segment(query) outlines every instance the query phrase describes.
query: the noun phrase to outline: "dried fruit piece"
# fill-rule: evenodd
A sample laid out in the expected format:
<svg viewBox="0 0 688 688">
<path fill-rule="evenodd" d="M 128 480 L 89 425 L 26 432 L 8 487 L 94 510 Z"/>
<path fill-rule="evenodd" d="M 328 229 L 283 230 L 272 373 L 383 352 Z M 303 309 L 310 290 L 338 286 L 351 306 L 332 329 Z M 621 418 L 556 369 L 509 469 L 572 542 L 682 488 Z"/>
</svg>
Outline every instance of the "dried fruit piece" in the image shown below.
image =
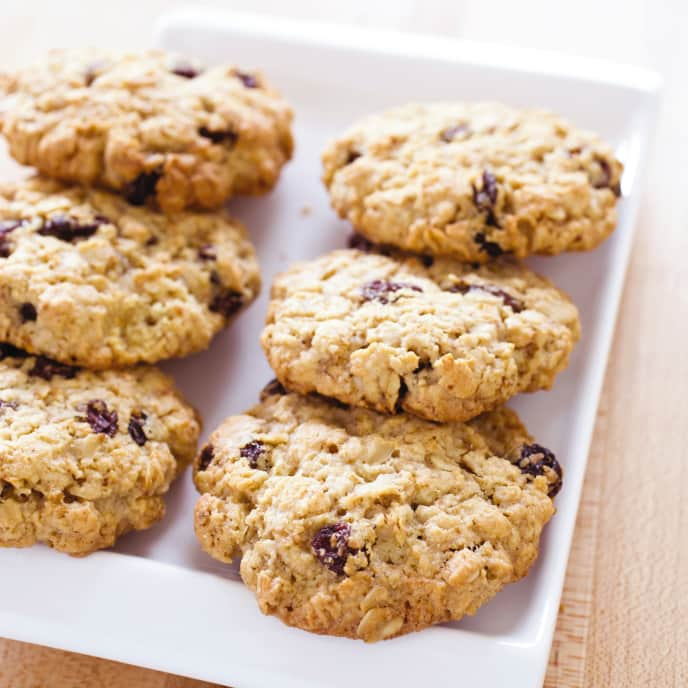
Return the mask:
<svg viewBox="0 0 688 688">
<path fill-rule="evenodd" d="M 87 410 L 86 420 L 94 432 L 112 437 L 116 434 L 118 427 L 118 413 L 114 410 L 109 410 L 105 401 L 98 399 L 94 399 L 87 403 L 86 412 Z"/>
<path fill-rule="evenodd" d="M 618 198 L 621 194 L 620 183 L 611 184 L 612 174 L 611 168 L 608 162 L 603 158 L 599 157 L 595 157 L 595 160 L 600 167 L 601 171 L 600 179 L 593 185 L 596 189 L 609 188 Z"/>
<path fill-rule="evenodd" d="M 0 343 L 0 361 L 5 360 L 3 359 L 9 357 L 20 358 L 26 358 L 28 354 L 22 350 L 8 343 Z"/>
<path fill-rule="evenodd" d="M 273 379 L 265 385 L 260 394 L 260 400 L 262 401 L 269 396 L 274 395 L 282 395 L 286 394 L 286 390 L 283 386 L 277 379 Z"/>
<path fill-rule="evenodd" d="M 30 369 L 28 374 L 31 376 L 39 377 L 47 381 L 51 380 L 53 376 L 59 376 L 68 379 L 73 379 L 79 370 L 79 368 L 63 364 L 43 356 L 38 356 L 35 361 L 34 366 Z"/>
<path fill-rule="evenodd" d="M 19 314 L 22 322 L 31 322 L 36 321 L 37 317 L 37 312 L 35 306 L 29 302 L 25 302 L 20 305 L 19 310 Z"/>
<path fill-rule="evenodd" d="M 98 77 L 100 72 L 103 68 L 107 66 L 107 62 L 104 60 L 97 60 L 87 65 L 87 66 L 84 72 L 84 85 L 89 88 Z"/>
<path fill-rule="evenodd" d="M 251 468 L 256 469 L 258 466 L 258 460 L 265 451 L 264 444 L 259 440 L 253 440 L 240 448 L 240 456 L 243 458 L 247 458 Z"/>
<path fill-rule="evenodd" d="M 243 304 L 243 298 L 242 294 L 234 290 L 229 289 L 225 289 L 216 294 L 213 298 L 209 306 L 210 311 L 220 314 L 227 318 L 230 317 L 240 310 Z"/>
<path fill-rule="evenodd" d="M 45 221 L 42 227 L 38 230 L 38 234 L 45 236 L 51 236 L 63 241 L 71 242 L 90 237 L 95 233 L 100 225 L 107 221 L 103 216 L 96 216 L 93 221 L 83 223 L 75 218 L 71 218 L 63 213 L 56 213 Z"/>
<path fill-rule="evenodd" d="M 448 128 L 444 130 L 440 133 L 440 137 L 443 142 L 449 143 L 453 141 L 455 137 L 460 134 L 467 133 L 469 129 L 468 125 L 464 123 L 461 123 L 454 126 Z"/>
<path fill-rule="evenodd" d="M 322 528 L 316 533 L 311 542 L 312 549 L 315 555 L 322 564 L 338 575 L 342 575 L 349 554 L 355 554 L 357 550 L 353 550 L 348 547 L 348 540 L 352 529 L 348 523 L 339 522 Z"/>
<path fill-rule="evenodd" d="M 212 461 L 214 457 L 214 447 L 210 444 L 205 445 L 199 454 L 198 465 L 198 471 L 204 471 L 208 468 Z"/>
<path fill-rule="evenodd" d="M 345 162 L 345 166 L 350 164 L 362 156 L 362 153 L 358 151 L 354 150 L 350 150 L 347 155 L 347 157 Z"/>
<path fill-rule="evenodd" d="M 171 69 L 172 73 L 184 78 L 191 79 L 197 77 L 201 72 L 189 62 L 184 60 L 179 60 Z"/>
<path fill-rule="evenodd" d="M 0 257 L 5 258 L 9 257 L 11 250 L 8 235 L 23 224 L 23 220 L 16 219 L 18 220 L 8 220 L 0 221 Z"/>
<path fill-rule="evenodd" d="M 200 247 L 197 254 L 199 259 L 203 261 L 213 261 L 217 259 L 215 248 L 211 244 L 207 244 Z"/>
<path fill-rule="evenodd" d="M 210 140 L 214 143 L 226 142 L 233 146 L 238 139 L 238 134 L 231 130 L 212 130 L 204 126 L 199 128 L 199 135 Z"/>
<path fill-rule="evenodd" d="M 404 399 L 408 392 L 408 387 L 404 379 L 400 377 L 399 384 L 399 388 L 395 405 L 395 412 L 400 414 L 403 410 L 402 405 Z"/>
<path fill-rule="evenodd" d="M 529 445 L 524 445 L 521 449 L 520 457 L 517 464 L 522 472 L 531 475 L 536 476 L 545 475 L 550 482 L 548 496 L 553 497 L 559 492 L 562 486 L 562 479 L 563 471 L 554 454 L 548 449 L 538 444 L 533 443 Z"/>
<path fill-rule="evenodd" d="M 383 304 L 389 303 L 387 295 L 403 289 L 410 289 L 417 292 L 423 292 L 421 287 L 408 283 L 394 282 L 386 280 L 374 280 L 365 284 L 361 289 L 362 298 L 366 301 L 376 300 Z"/>
<path fill-rule="evenodd" d="M 465 294 L 471 291 L 481 291 L 486 292 L 501 298 L 505 305 L 512 309 L 516 313 L 522 312 L 525 308 L 524 304 L 519 300 L 504 290 L 494 285 L 486 284 L 469 284 L 461 282 L 447 289 L 447 291 Z"/>
<path fill-rule="evenodd" d="M 365 237 L 357 233 L 353 233 L 349 238 L 347 244 L 348 248 L 355 249 L 366 252 L 372 252 L 376 247 L 376 245 Z"/>
<path fill-rule="evenodd" d="M 126 184 L 123 190 L 123 194 L 127 201 L 133 205 L 143 205 L 148 197 L 155 194 L 157 183 L 162 176 L 159 171 L 155 170 L 154 171 L 141 173 L 137 178 Z"/>
<path fill-rule="evenodd" d="M 484 251 L 491 257 L 497 257 L 503 254 L 505 252 L 497 242 L 487 240 L 484 233 L 481 232 L 474 235 L 474 240 L 480 247 Z"/>
<path fill-rule="evenodd" d="M 482 188 L 478 189 L 475 185 L 472 185 L 474 204 L 479 211 L 487 213 L 486 223 L 491 226 L 500 227 L 494 214 L 494 209 L 498 196 L 498 190 L 496 178 L 490 171 L 484 170 L 482 176 Z"/>
<path fill-rule="evenodd" d="M 258 88 L 259 84 L 255 76 L 249 73 L 236 70 L 235 75 L 243 84 L 247 88 Z"/>
<path fill-rule="evenodd" d="M 132 413 L 128 425 L 128 432 L 133 441 L 140 446 L 144 446 L 148 440 L 143 426 L 147 417 L 146 413 L 140 412 L 138 413 Z"/>
</svg>

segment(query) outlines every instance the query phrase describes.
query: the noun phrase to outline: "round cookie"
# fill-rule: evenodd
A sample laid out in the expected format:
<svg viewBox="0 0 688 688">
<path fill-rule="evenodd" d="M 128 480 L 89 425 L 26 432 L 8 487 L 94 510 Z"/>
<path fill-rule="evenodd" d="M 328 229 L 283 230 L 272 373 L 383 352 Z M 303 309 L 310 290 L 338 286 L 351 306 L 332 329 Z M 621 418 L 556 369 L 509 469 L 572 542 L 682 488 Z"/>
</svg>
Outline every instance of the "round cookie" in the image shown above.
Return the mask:
<svg viewBox="0 0 688 688">
<path fill-rule="evenodd" d="M 0 186 L 0 340 L 59 361 L 99 369 L 182 356 L 206 348 L 214 335 L 230 321 L 237 311 L 255 298 L 261 284 L 254 250 L 242 226 L 222 213 L 180 213 L 168 216 L 132 206 L 115 194 L 78 187 L 63 187 L 55 181 L 35 179 L 13 185 Z"/>
<path fill-rule="evenodd" d="M 260 76 L 227 65 L 205 69 L 157 50 L 141 54 L 113 55 L 93 50 L 51 51 L 43 62 L 12 74 L 0 75 L 0 126 L 15 160 L 36 167 L 44 175 L 67 181 L 107 187 L 121 192 L 131 203 L 140 204 L 153 197 L 167 213 L 188 207 L 217 208 L 231 195 L 265 193 L 277 182 L 281 167 L 292 157 L 291 108 Z"/>
<path fill-rule="evenodd" d="M 245 414 L 228 418 L 211 436 L 195 464 L 195 482 L 202 495 L 195 508 L 195 532 L 206 552 L 225 563 L 241 555 L 240 576 L 255 593 L 262 611 L 308 631 L 377 641 L 472 614 L 506 584 L 524 577 L 536 557 L 541 530 L 554 512 L 552 498 L 561 486 L 561 469 L 552 452 L 534 443 L 513 411 L 502 408 L 466 423 L 436 424 L 407 415 L 385 416 L 361 408 L 342 408 L 321 398 L 281 395 L 273 387 L 262 402 Z"/>
<path fill-rule="evenodd" d="M 125 371 L 92 372 L 70 367 L 43 357 L 31 357 L 7 344 L 0 345 L 0 547 L 26 547 L 40 541 L 68 554 L 83 555 L 112 545 L 118 536 L 128 531 L 148 528 L 163 517 L 165 511 L 164 496 L 176 475 L 193 458 L 200 428 L 195 412 L 178 394 L 171 379 L 153 367 L 139 367 Z"/>
<path fill-rule="evenodd" d="M 275 278 L 262 343 L 268 359 L 282 385 L 303 395 L 314 391 L 346 403 L 390 413 L 405 411 L 436 421 L 463 421 L 499 405 L 516 393 L 550 388 L 557 374 L 567 365 L 569 354 L 579 335 L 578 310 L 561 291 L 517 261 L 503 258 L 481 267 L 444 259 L 432 259 L 401 254 L 385 255 L 355 250 L 338 250 L 306 263 L 299 264 Z"/>
<path fill-rule="evenodd" d="M 521 110 L 494 103 L 435 103 L 400 107 L 360 121 L 327 147 L 323 155 L 324 179 L 334 209 L 371 240 L 422 253 L 450 256 L 460 260 L 485 262 L 505 252 L 518 257 L 593 249 L 613 231 L 616 223 L 615 203 L 620 193 L 621 163 L 615 158 L 612 149 L 591 133 L 579 130 L 552 113 L 536 110 Z"/>
</svg>

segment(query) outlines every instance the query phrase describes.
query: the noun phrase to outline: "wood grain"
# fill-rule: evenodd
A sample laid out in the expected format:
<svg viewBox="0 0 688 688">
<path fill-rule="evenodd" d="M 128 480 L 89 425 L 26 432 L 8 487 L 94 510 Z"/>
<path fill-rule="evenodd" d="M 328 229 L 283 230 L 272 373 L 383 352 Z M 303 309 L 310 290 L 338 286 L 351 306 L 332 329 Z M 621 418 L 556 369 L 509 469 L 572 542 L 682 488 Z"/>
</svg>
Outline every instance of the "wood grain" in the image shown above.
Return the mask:
<svg viewBox="0 0 688 688">
<path fill-rule="evenodd" d="M 485 2 L 478 0 L 398 0 L 393 6 L 381 0 L 349 0 L 345 4 L 302 0 L 234 0 L 231 8 L 450 35 L 478 40 L 518 44 L 652 66 L 665 74 L 665 95 L 638 232 L 604 389 L 546 682 L 547 688 L 651 686 L 667 688 L 688 687 L 688 451 L 684 434 L 688 428 L 688 356 L 685 343 L 688 335 L 688 174 L 688 93 L 684 87 L 688 48 L 681 34 L 688 21 L 688 4 L 681 0 L 608 0 Z M 168 0 L 122 0 L 97 4 L 74 0 L 0 0 L 0 65 L 24 64 L 48 47 L 94 44 L 116 48 L 147 46 L 156 14 L 179 3 Z M 208 684 L 27 644 L 0 640 L 0 688 L 205 688 Z M 0 158 L 0 174 L 10 170 L 9 162 Z"/>
</svg>

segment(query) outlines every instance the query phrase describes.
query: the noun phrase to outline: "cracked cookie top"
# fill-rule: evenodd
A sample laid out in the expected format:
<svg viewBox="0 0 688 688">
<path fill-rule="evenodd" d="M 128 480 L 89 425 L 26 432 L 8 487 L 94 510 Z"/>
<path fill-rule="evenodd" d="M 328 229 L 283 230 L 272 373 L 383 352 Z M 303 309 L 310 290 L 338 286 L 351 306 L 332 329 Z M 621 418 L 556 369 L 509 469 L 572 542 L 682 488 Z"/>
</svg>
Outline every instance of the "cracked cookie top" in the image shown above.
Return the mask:
<svg viewBox="0 0 688 688">
<path fill-rule="evenodd" d="M 620 193 L 621 166 L 611 148 L 593 134 L 577 129 L 555 114 L 539 110 L 522 110 L 495 103 L 438 103 L 408 105 L 363 119 L 330 144 L 323 153 L 323 178 L 335 210 L 369 239 L 421 253 L 450 256 L 462 260 L 485 262 L 506 252 L 518 257 L 592 249 L 609 235 L 616 225 L 615 203 Z"/>
<path fill-rule="evenodd" d="M 569 354 L 579 336 L 578 311 L 564 293 L 517 261 L 503 258 L 481 267 L 445 259 L 434 259 L 392 251 L 389 256 L 352 249 L 335 251 L 309 262 L 297 264 L 275 279 L 262 344 L 276 376 L 286 388 L 302 393 L 317 392 L 346 403 L 390 413 L 405 411 L 436 421 L 466 420 L 500 404 L 518 392 L 550 388 L 557 374 L 567 365 Z"/>
<path fill-rule="evenodd" d="M 13 157 L 22 164 L 32 165 L 45 175 L 65 181 L 108 187 L 123 194 L 133 205 L 155 200 L 168 213 L 188 207 L 217 208 L 231 195 L 264 193 L 276 183 L 282 166 L 291 158 L 293 144 L 291 130 L 292 111 L 286 102 L 269 86 L 262 75 L 226 65 L 206 69 L 158 50 L 139 54 L 115 55 L 95 50 L 60 50 L 50 52 L 42 62 L 12 74 L 0 75 L 0 125 Z"/>
<path fill-rule="evenodd" d="M 466 423 L 435 424 L 409 415 L 386 416 L 360 408 L 343 408 L 324 399 L 283 393 L 274 383 L 265 392 L 262 402 L 243 415 L 230 417 L 212 434 L 196 461 L 194 475 L 201 496 L 195 508 L 195 532 L 206 552 L 223 562 L 241 556 L 241 577 L 255 593 L 262 611 L 306 630 L 376 641 L 472 614 L 506 584 L 524 576 L 536 557 L 541 530 L 554 512 L 552 498 L 560 488 L 562 471 L 553 454 L 533 441 L 514 412 L 504 407 Z"/>
<path fill-rule="evenodd" d="M 66 363 L 95 368 L 106 368 L 181 356 L 206 348 L 215 334 L 242 308 L 254 299 L 261 283 L 255 253 L 243 227 L 223 213 L 179 213 L 168 216 L 132 206 L 115 194 L 78 187 L 65 187 L 51 180 L 35 179 L 0 187 L 0 340 Z"/>
<path fill-rule="evenodd" d="M 193 457 L 200 428 L 195 412 L 178 394 L 171 379 L 153 367 L 139 367 L 123 371 L 88 372 L 42 357 L 34 357 L 5 343 L 0 348 L 0 546 L 24 547 L 39 541 L 71 554 L 83 554 L 112 545 L 119 535 L 129 530 L 147 528 L 164 515 L 163 495 L 176 475 Z"/>
</svg>

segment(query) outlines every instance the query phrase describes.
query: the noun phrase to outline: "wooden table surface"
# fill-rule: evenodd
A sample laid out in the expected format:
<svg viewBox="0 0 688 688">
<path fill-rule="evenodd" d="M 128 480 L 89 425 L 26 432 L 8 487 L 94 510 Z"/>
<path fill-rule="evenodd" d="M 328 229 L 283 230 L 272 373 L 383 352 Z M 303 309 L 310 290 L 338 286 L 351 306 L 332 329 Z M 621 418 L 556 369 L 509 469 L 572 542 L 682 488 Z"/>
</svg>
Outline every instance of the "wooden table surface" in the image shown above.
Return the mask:
<svg viewBox="0 0 688 688">
<path fill-rule="evenodd" d="M 684 83 L 688 64 L 688 42 L 681 41 L 688 21 L 688 4 L 681 0 L 580 0 L 564 2 L 545 0 L 444 0 L 348 0 L 345 4 L 307 1 L 245 0 L 212 4 L 288 15 L 528 46 L 649 66 L 663 73 L 665 80 L 664 98 L 631 264 L 603 393 L 564 594 L 546 682 L 548 688 L 653 686 L 664 688 L 688 686 L 688 454 L 684 432 L 688 431 L 688 356 L 685 349 L 688 329 L 688 92 Z M 178 3 L 167 0 L 119 0 L 113 4 L 66 0 L 0 0 L 0 69 L 35 59 L 50 47 L 93 45 L 114 48 L 139 48 L 149 45 L 154 17 Z M 110 662 L 0 639 L 0 688 L 204 688 L 207 684 Z M 0 152 L 0 168 L 9 165 Z"/>
</svg>

